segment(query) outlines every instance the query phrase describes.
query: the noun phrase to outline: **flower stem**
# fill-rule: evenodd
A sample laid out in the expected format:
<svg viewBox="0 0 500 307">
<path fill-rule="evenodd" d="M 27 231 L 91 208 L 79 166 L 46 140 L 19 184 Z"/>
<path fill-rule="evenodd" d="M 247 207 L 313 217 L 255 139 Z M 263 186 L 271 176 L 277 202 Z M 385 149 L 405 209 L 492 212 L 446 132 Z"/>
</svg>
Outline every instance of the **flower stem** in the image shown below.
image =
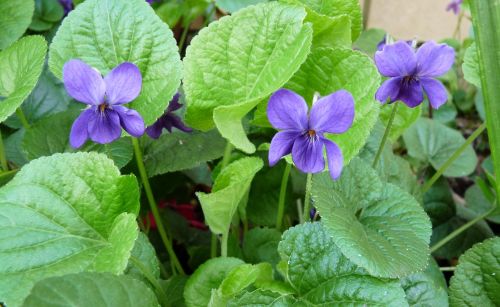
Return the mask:
<svg viewBox="0 0 500 307">
<path fill-rule="evenodd" d="M 386 143 L 389 136 L 390 130 L 391 130 L 394 119 L 397 112 L 398 102 L 395 102 L 390 116 L 389 121 L 385 130 L 381 143 L 379 147 L 372 165 L 373 168 L 376 168 Z"/>
<path fill-rule="evenodd" d="M 211 238 L 211 258 L 216 258 L 217 256 L 217 237 L 216 235 L 212 233 Z"/>
<path fill-rule="evenodd" d="M 441 240 L 433 246 L 430 249 L 431 254 L 432 253 L 436 251 L 443 246 L 469 228 L 485 218 L 491 214 L 496 208 L 496 202 L 495 202 L 490 210 L 489 210 L 483 214 L 478 216 L 472 220 L 465 224 L 460 227 Z"/>
<path fill-rule="evenodd" d="M 464 150 L 466 150 L 469 145 L 486 129 L 486 123 L 484 123 L 476 129 L 472 135 L 468 138 L 464 144 L 455 151 L 452 155 L 439 169 L 423 187 L 421 192 L 426 193 L 432 186 L 441 176 L 456 159 L 460 157 Z"/>
<path fill-rule="evenodd" d="M 170 240 L 169 239 L 159 212 L 149 181 L 146 171 L 145 166 L 143 161 L 142 152 L 137 138 L 132 138 L 132 141 L 136 158 L 137 165 L 148 201 L 159 232 L 162 240 L 168 253 L 171 261 L 177 270 L 180 274 L 184 275 L 185 273 L 174 251 Z"/>
<path fill-rule="evenodd" d="M 312 184 L 312 173 L 308 173 L 307 176 L 306 182 L 306 186 L 304 202 L 303 221 L 305 222 L 310 221 L 310 200 Z"/>
<path fill-rule="evenodd" d="M 30 127 L 30 125 L 21 108 L 19 107 L 16 111 L 16 113 L 20 120 L 22 124 L 25 129 L 29 129 Z"/>
<path fill-rule="evenodd" d="M 221 239 L 221 257 L 227 257 L 228 238 L 229 234 L 229 230 L 226 231 L 226 232 L 222 234 Z"/>
<path fill-rule="evenodd" d="M 223 157 L 221 164 L 221 170 L 225 168 L 229 163 L 231 159 L 231 155 L 233 148 L 232 144 L 228 141 L 226 145 Z"/>
<path fill-rule="evenodd" d="M 283 175 L 281 183 L 279 199 L 278 205 L 278 209 L 276 223 L 276 227 L 279 231 L 280 230 L 282 226 L 284 211 L 286 194 L 288 182 L 292 164 L 286 163 L 286 166 Z"/>
<path fill-rule="evenodd" d="M 190 21 L 183 29 L 183 31 L 180 38 L 179 45 L 179 51 L 183 51 L 182 50 L 186 41 L 187 35 L 189 31 L 191 23 Z"/>
<path fill-rule="evenodd" d="M 156 293 L 159 297 L 160 301 L 165 305 L 168 301 L 167 296 L 163 290 L 163 289 L 158 281 L 148 269 L 142 264 L 140 260 L 133 256 L 130 256 L 130 260 L 141 272 L 144 276 L 151 284 L 155 288 L 156 292 Z"/>
<path fill-rule="evenodd" d="M 4 147 L 3 140 L 1 133 L 0 131 L 0 164 L 2 168 L 3 171 L 7 171 L 9 170 Z"/>
</svg>

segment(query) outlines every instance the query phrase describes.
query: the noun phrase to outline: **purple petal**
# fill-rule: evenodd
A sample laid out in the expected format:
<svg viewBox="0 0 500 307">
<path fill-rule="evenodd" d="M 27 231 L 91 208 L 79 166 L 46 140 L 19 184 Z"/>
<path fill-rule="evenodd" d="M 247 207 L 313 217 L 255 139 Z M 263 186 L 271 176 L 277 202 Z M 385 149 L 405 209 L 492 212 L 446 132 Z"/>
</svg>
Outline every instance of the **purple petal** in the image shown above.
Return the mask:
<svg viewBox="0 0 500 307">
<path fill-rule="evenodd" d="M 166 111 L 167 113 L 175 111 L 181 108 L 182 106 L 183 105 L 179 103 L 180 94 L 178 93 L 177 92 L 169 103 L 168 107 Z"/>
<path fill-rule="evenodd" d="M 453 48 L 445 44 L 437 44 L 433 41 L 429 41 L 422 45 L 418 50 L 416 54 L 417 58 L 417 72 L 418 76 L 423 77 L 435 77 L 440 76 L 446 73 L 452 66 L 454 62 L 455 58 L 455 52 Z"/>
<path fill-rule="evenodd" d="M 420 81 L 423 88 L 427 95 L 429 101 L 431 105 L 434 109 L 438 109 L 442 105 L 448 100 L 448 95 L 446 90 L 444 86 L 440 81 L 430 78 L 421 78 Z"/>
<path fill-rule="evenodd" d="M 88 125 L 91 119 L 95 114 L 95 110 L 91 109 L 87 109 L 82 112 L 73 123 L 70 134 L 70 145 L 74 148 L 78 148 L 82 146 L 86 142 L 88 138 Z"/>
<path fill-rule="evenodd" d="M 307 116 L 308 106 L 302 97 L 292 91 L 285 89 L 280 89 L 272 95 L 269 101 L 267 109 L 267 115 L 269 120 L 273 127 L 277 129 L 302 131 L 307 129 Z"/>
<path fill-rule="evenodd" d="M 390 45 L 386 45 L 382 51 L 377 51 L 375 55 L 375 62 L 378 69 L 381 74 L 388 77 L 395 77 L 411 75 L 414 73 L 416 66 L 416 57 L 412 47 L 408 45 L 406 41 L 399 41 Z"/>
<path fill-rule="evenodd" d="M 397 98 L 398 97 L 403 78 L 399 77 L 395 78 L 391 78 L 383 82 L 383 83 L 377 91 L 375 96 L 377 100 L 384 104 L 388 101 L 390 102 L 394 102 Z"/>
<path fill-rule="evenodd" d="M 281 131 L 276 134 L 272 139 L 269 151 L 269 165 L 272 166 L 276 165 L 281 158 L 291 153 L 292 149 L 295 139 L 300 136 L 300 132 L 290 131 Z"/>
<path fill-rule="evenodd" d="M 63 70 L 63 79 L 66 90 L 71 97 L 80 102 L 92 105 L 99 105 L 104 101 L 105 91 L 105 83 L 104 83 L 101 75 L 94 69 L 82 61 L 80 60 L 74 59 L 65 63 Z"/>
<path fill-rule="evenodd" d="M 120 124 L 123 128 L 125 130 L 131 135 L 135 137 L 139 137 L 143 135 L 145 130 L 145 126 L 144 121 L 140 114 L 137 111 L 121 106 L 114 105 L 113 108 L 118 114 L 120 118 Z"/>
<path fill-rule="evenodd" d="M 307 134 L 296 138 L 292 148 L 292 158 L 295 164 L 298 169 L 305 173 L 316 173 L 321 171 L 325 168 L 325 163 L 323 155 L 323 141 L 317 136 L 314 138 L 310 138 Z"/>
<path fill-rule="evenodd" d="M 310 128 L 314 130 L 318 133 L 326 132 L 331 133 L 342 133 L 348 130 L 351 126 L 353 122 L 355 113 L 354 100 L 351 94 L 345 90 L 341 90 L 321 98 L 313 104 L 310 114 L 309 124 Z"/>
<path fill-rule="evenodd" d="M 107 109 L 103 111 L 96 110 L 94 115 L 89 122 L 88 131 L 91 140 L 97 143 L 104 144 L 112 142 L 117 139 L 121 136 L 120 117 L 114 110 Z"/>
<path fill-rule="evenodd" d="M 165 119 L 169 119 L 172 127 L 172 126 L 184 132 L 192 132 L 192 130 L 191 128 L 186 126 L 182 121 L 181 118 L 173 114 L 168 114 Z"/>
<path fill-rule="evenodd" d="M 420 82 L 415 80 L 408 82 L 403 82 L 401 85 L 399 94 L 396 100 L 402 101 L 408 106 L 412 108 L 420 105 L 423 101 L 424 97 L 422 88 Z"/>
<path fill-rule="evenodd" d="M 106 86 L 107 102 L 112 105 L 128 103 L 134 100 L 140 93 L 142 85 L 142 77 L 140 71 L 137 66 L 132 63 L 124 62 L 108 73 L 104 79 Z"/>
<path fill-rule="evenodd" d="M 149 136 L 154 139 L 158 139 L 161 136 L 163 128 L 163 125 L 159 119 L 157 122 L 156 122 L 152 125 L 146 128 L 146 130 L 145 130 L 148 135 Z"/>
<path fill-rule="evenodd" d="M 335 180 L 339 178 L 341 174 L 343 166 L 343 156 L 341 150 L 338 145 L 331 141 L 323 137 L 323 141 L 325 145 L 326 149 L 328 163 L 329 171 L 331 178 Z"/>
</svg>

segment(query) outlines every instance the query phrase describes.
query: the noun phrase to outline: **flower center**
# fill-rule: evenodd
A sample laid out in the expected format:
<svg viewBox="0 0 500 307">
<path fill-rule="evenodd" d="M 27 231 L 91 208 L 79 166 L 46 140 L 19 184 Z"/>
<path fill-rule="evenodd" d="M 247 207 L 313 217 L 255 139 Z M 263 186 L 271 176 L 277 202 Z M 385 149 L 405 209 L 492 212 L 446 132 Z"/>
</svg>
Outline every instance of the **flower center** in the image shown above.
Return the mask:
<svg viewBox="0 0 500 307">
<path fill-rule="evenodd" d="M 311 129 L 307 131 L 307 135 L 308 134 L 310 138 L 314 138 L 316 135 L 316 131 L 312 129 Z"/>
<path fill-rule="evenodd" d="M 414 81 L 418 80 L 416 78 L 416 77 L 409 75 L 407 76 L 405 76 L 402 81 L 403 85 L 408 85 Z"/>
<path fill-rule="evenodd" d="M 108 109 L 108 105 L 105 103 L 103 103 L 98 106 L 100 112 L 103 113 L 106 109 L 107 107 Z"/>
</svg>

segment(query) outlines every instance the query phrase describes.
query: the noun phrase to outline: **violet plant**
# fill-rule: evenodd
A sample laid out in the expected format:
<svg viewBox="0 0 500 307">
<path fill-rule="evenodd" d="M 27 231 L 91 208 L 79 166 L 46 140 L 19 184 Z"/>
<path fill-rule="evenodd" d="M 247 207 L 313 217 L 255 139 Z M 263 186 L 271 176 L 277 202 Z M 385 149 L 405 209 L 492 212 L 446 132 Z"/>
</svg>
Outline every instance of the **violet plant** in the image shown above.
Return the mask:
<svg viewBox="0 0 500 307">
<path fill-rule="evenodd" d="M 364 29 L 359 0 L 310 1 L 306 0 L 252 1 L 146 1 L 142 0 L 26 1 L 0 1 L 0 76 L 0 306 L 202 306 L 495 306 L 500 285 L 498 176 L 500 171 L 498 109 L 498 51 L 500 15 L 494 1 L 468 1 L 460 12 L 454 38 L 437 42 L 396 40 L 382 30 Z M 460 40 L 460 25 L 469 7 L 475 35 Z M 453 1 L 448 9 L 457 11 L 462 1 Z"/>
</svg>

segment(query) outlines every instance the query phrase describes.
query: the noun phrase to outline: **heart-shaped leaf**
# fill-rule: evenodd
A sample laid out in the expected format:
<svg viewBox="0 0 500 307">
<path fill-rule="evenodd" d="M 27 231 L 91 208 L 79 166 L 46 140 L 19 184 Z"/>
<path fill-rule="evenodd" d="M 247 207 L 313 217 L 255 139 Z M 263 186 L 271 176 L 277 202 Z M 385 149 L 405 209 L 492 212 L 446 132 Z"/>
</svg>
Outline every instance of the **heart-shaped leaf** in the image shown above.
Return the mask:
<svg viewBox="0 0 500 307">
<path fill-rule="evenodd" d="M 414 273 L 402 279 L 401 280 L 401 284 L 405 291 L 407 300 L 410 306 L 448 306 L 448 297 L 446 280 L 435 260 L 431 258 L 428 266 L 425 271 Z"/>
<path fill-rule="evenodd" d="M 21 37 L 30 24 L 34 10 L 34 0 L 13 1 L 3 0 L 0 3 L 0 29 L 2 29 L 2 34 L 0 37 L 0 50 L 4 49 Z"/>
</svg>

